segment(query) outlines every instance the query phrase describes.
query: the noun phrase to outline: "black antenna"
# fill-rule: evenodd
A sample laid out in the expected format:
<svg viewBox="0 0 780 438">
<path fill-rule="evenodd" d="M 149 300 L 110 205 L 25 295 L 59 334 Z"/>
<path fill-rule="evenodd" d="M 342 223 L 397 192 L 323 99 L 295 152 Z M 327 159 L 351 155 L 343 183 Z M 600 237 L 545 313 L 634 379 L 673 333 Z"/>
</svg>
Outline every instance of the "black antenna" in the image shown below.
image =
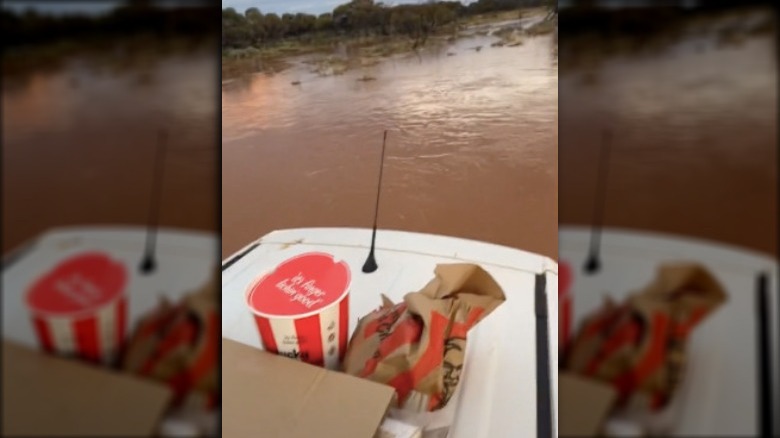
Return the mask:
<svg viewBox="0 0 780 438">
<path fill-rule="evenodd" d="M 155 159 L 151 201 L 147 229 L 145 253 L 139 268 L 143 274 L 149 274 L 156 269 L 155 248 L 156 250 L 156 236 L 159 223 L 160 203 L 165 166 L 165 158 L 167 138 L 167 131 L 160 129 L 158 133 L 158 141 Z"/>
<path fill-rule="evenodd" d="M 771 326 L 769 300 L 768 277 L 766 273 L 760 273 L 757 278 L 756 289 L 757 333 L 757 353 L 758 371 L 757 388 L 759 412 L 757 417 L 759 437 L 773 437 L 773 405 L 772 396 L 774 389 L 772 375 L 773 371 L 772 362 L 772 343 L 770 337 Z"/>
<path fill-rule="evenodd" d="M 611 145 L 611 131 L 605 130 L 603 133 L 603 139 L 600 154 L 597 178 L 596 199 L 594 209 L 594 217 L 592 225 L 589 256 L 584 265 L 584 270 L 586 274 L 596 274 L 601 268 L 600 253 L 600 242 L 605 206 L 605 195 L 609 165 L 609 161 Z"/>
<path fill-rule="evenodd" d="M 380 164 L 378 184 L 376 200 L 374 220 L 373 225 L 371 245 L 369 255 L 362 268 L 363 273 L 371 273 L 377 270 L 378 266 L 375 259 L 375 241 L 377 229 L 377 224 L 379 204 L 381 191 L 382 179 L 384 163 L 385 151 L 387 134 L 387 130 L 384 131 Z"/>
<path fill-rule="evenodd" d="M 548 305 L 545 273 L 536 274 L 535 281 L 535 299 L 536 333 L 537 403 L 537 438 L 551 438 L 556 435 L 553 430 L 553 419 L 551 395 L 549 348 Z"/>
</svg>

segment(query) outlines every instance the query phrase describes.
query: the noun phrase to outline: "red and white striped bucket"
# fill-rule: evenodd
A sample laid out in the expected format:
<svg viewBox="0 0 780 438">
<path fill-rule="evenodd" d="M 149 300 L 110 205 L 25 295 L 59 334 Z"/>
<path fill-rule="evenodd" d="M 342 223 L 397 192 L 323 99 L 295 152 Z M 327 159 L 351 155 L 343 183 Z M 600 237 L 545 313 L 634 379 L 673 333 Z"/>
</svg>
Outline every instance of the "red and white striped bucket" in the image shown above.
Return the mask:
<svg viewBox="0 0 780 438">
<path fill-rule="evenodd" d="M 337 369 L 345 354 L 348 340 L 348 317 L 350 274 L 349 266 L 344 261 L 336 262 L 331 254 L 311 252 L 299 255 L 283 262 L 270 273 L 259 278 L 248 288 L 246 298 L 248 306 L 254 316 L 265 350 L 330 369 Z"/>
<path fill-rule="evenodd" d="M 126 334 L 127 300 L 125 294 L 128 276 L 124 265 L 99 252 L 90 252 L 74 256 L 60 263 L 53 269 L 34 282 L 26 293 L 26 304 L 31 313 L 32 322 L 40 344 L 45 351 L 62 355 L 75 356 L 97 363 L 109 363 L 114 359 L 120 348 Z"/>
</svg>

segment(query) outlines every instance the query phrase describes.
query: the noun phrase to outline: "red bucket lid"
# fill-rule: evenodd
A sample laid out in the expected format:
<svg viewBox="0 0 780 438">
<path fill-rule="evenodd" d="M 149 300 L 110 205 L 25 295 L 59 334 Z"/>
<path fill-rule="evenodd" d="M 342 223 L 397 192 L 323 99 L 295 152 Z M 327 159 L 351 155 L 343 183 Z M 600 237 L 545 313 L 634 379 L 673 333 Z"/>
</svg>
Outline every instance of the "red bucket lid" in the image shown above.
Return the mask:
<svg viewBox="0 0 780 438">
<path fill-rule="evenodd" d="M 247 303 L 255 313 L 264 317 L 301 317 L 316 313 L 320 310 L 340 300 L 347 294 L 350 281 L 350 273 L 348 265 L 344 261 L 336 262 L 331 254 L 313 252 L 299 255 L 281 263 L 270 273 L 262 277 L 251 286 L 247 295 Z"/>
<path fill-rule="evenodd" d="M 53 269 L 38 279 L 27 292 L 26 303 L 32 309 L 38 312 L 65 315 L 69 315 L 99 308 L 109 303 L 123 293 L 127 282 L 127 272 L 123 264 L 114 261 L 105 254 L 97 252 L 91 252 L 74 256 L 61 262 Z"/>
</svg>

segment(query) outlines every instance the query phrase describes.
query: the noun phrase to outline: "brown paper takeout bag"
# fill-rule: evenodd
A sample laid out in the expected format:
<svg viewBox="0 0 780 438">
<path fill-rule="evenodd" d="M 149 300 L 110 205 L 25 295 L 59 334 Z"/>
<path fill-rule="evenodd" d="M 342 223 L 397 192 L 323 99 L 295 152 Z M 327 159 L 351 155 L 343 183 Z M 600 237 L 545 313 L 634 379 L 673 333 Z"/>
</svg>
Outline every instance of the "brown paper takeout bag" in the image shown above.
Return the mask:
<svg viewBox="0 0 780 438">
<path fill-rule="evenodd" d="M 142 318 L 136 327 L 128 343 L 123 355 L 121 366 L 123 370 L 166 383 L 173 389 L 175 394 L 174 405 L 182 403 L 189 394 L 200 393 L 208 397 L 210 405 L 216 404 L 217 394 L 217 380 L 216 367 L 220 330 L 216 309 L 216 284 L 214 276 L 207 284 L 183 298 L 178 304 L 174 305 L 163 297 L 157 308 Z"/>
<path fill-rule="evenodd" d="M 435 268 L 435 278 L 419 291 L 406 294 L 402 303 L 394 304 L 385 297 L 380 308 L 360 319 L 351 339 L 344 361 L 344 372 L 392 386 L 396 389 L 398 407 L 419 411 L 434 411 L 445 407 L 458 384 L 463 364 L 468 331 L 489 314 L 506 299 L 501 288 L 485 270 L 474 264 L 442 264 Z"/>
<path fill-rule="evenodd" d="M 640 291 L 629 296 L 625 302 L 618 304 L 607 298 L 602 308 L 583 321 L 565 356 L 565 370 L 612 384 L 618 392 L 618 405 L 625 405 L 630 401 L 633 406 L 639 403 L 656 412 L 668 404 L 680 380 L 684 369 L 685 345 L 691 331 L 726 300 L 725 291 L 712 274 L 699 264 L 680 264 L 661 265 L 654 281 Z"/>
</svg>

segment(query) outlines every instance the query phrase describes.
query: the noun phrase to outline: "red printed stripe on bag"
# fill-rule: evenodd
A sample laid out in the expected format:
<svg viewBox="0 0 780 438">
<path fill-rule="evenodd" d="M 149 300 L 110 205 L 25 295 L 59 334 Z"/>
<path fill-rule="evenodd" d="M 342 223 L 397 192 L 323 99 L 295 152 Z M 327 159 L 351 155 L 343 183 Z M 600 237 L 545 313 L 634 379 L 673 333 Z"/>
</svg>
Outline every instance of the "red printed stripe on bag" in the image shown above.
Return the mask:
<svg viewBox="0 0 780 438">
<path fill-rule="evenodd" d="M 389 381 L 389 385 L 394 387 L 398 394 L 399 405 L 403 406 L 412 389 L 431 372 L 439 367 L 443 360 L 444 350 L 444 346 L 443 342 L 434 342 L 429 344 L 418 362 L 409 370 L 401 373 Z M 448 318 L 436 312 L 432 312 L 428 338 L 434 340 L 444 340 L 445 335 L 445 331 L 449 322 Z"/>
<path fill-rule="evenodd" d="M 628 345 L 632 345 L 639 339 L 640 331 L 636 323 L 632 321 L 627 321 L 624 325 L 620 327 L 609 337 L 605 339 L 598 354 L 593 358 L 586 368 L 585 375 L 595 375 L 604 362 L 612 356 L 615 352 Z"/>
<path fill-rule="evenodd" d="M 700 307 L 693 310 L 691 313 L 690 317 L 686 320 L 677 324 L 674 331 L 675 336 L 679 338 L 683 338 L 687 337 L 691 330 L 701 322 L 708 313 L 708 309 Z"/>
<path fill-rule="evenodd" d="M 204 335 L 208 337 L 200 356 L 196 360 L 189 371 L 192 381 L 196 382 L 206 376 L 207 373 L 213 370 L 216 366 L 218 342 L 218 331 L 219 323 L 216 313 L 212 313 L 209 318 L 209 325 Z"/>
<path fill-rule="evenodd" d="M 643 356 L 640 357 L 636 365 L 631 369 L 614 379 L 613 383 L 618 391 L 620 402 L 624 402 L 636 388 L 636 386 L 657 370 L 664 364 L 666 355 L 666 344 L 669 333 L 670 320 L 663 312 L 655 312 L 652 316 L 650 329 L 648 333 L 650 345 Z"/>
<path fill-rule="evenodd" d="M 158 364 L 177 347 L 190 343 L 195 339 L 195 329 L 187 319 L 182 318 L 181 320 L 176 322 L 168 331 L 152 355 L 147 360 L 141 370 L 141 374 L 147 375 L 151 374 Z"/>
<path fill-rule="evenodd" d="M 203 331 L 200 333 L 200 337 L 205 339 L 202 350 L 189 367 L 183 369 L 168 379 L 167 383 L 173 390 L 175 395 L 174 404 L 181 402 L 186 395 L 198 381 L 205 377 L 207 373 L 213 370 L 216 365 L 217 328 L 218 324 L 216 314 L 212 312 L 208 317 L 207 324 Z M 179 334 L 171 333 L 172 336 L 177 338 L 177 342 L 169 342 L 166 349 L 159 352 L 158 360 L 165 357 L 168 349 L 187 343 L 189 344 L 200 345 L 200 340 L 195 338 L 195 328 L 192 321 L 188 319 L 186 327 L 190 329 L 184 337 Z M 178 326 L 176 330 L 180 330 L 182 326 Z M 191 331 L 192 335 L 188 335 Z"/>
<path fill-rule="evenodd" d="M 559 289 L 558 293 L 559 307 L 559 350 L 564 350 L 569 342 L 571 336 L 572 314 L 572 293 L 571 288 L 573 277 L 571 269 L 567 262 L 561 261 L 559 267 Z"/>
<path fill-rule="evenodd" d="M 414 318 L 408 318 L 396 325 L 391 334 L 379 342 L 378 350 L 379 354 L 367 361 L 363 370 L 360 374 L 362 378 L 370 375 L 375 371 L 378 364 L 383 358 L 387 357 L 399 348 L 405 345 L 411 344 L 419 341 L 422 331 L 421 325 Z"/>
</svg>

